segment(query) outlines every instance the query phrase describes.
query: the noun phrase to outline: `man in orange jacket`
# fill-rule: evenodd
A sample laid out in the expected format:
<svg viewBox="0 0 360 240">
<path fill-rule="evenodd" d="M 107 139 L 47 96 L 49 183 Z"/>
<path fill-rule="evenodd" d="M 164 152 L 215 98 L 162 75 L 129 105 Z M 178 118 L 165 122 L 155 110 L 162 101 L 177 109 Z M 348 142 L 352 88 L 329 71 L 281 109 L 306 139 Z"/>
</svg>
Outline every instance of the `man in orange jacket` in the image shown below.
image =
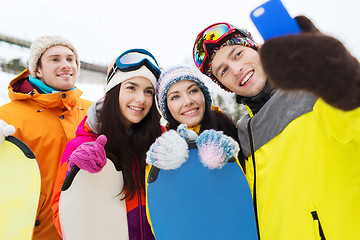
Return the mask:
<svg viewBox="0 0 360 240">
<path fill-rule="evenodd" d="M 40 240 L 52 240 L 61 239 L 54 226 L 52 218 L 52 211 L 50 207 L 52 191 L 61 157 L 67 142 L 75 137 L 75 132 L 78 125 L 85 116 L 91 102 L 80 98 L 82 92 L 75 87 L 80 67 L 77 51 L 69 41 L 59 36 L 43 36 L 34 41 L 30 49 L 29 68 L 24 71 L 10 82 L 8 89 L 11 102 L 0 107 L 0 119 L 15 127 L 15 136 L 27 144 L 34 153 L 40 170 L 41 178 L 41 190 L 33 235 L 33 239 Z M 2 123 L 0 127 L 7 125 Z"/>
</svg>

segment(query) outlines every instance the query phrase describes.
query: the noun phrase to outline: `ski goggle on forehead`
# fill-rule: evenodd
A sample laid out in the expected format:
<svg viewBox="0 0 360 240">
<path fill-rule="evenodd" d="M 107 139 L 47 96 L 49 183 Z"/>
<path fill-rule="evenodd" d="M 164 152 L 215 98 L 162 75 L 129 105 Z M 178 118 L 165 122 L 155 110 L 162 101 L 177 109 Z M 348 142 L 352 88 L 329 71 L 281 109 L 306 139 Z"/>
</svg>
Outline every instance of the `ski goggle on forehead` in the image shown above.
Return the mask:
<svg viewBox="0 0 360 240">
<path fill-rule="evenodd" d="M 154 75 L 158 80 L 159 77 L 161 72 L 157 62 L 153 55 L 149 52 L 143 49 L 130 49 L 119 56 L 116 60 L 112 68 L 108 74 L 107 79 L 107 83 L 110 83 L 109 82 L 115 74 L 117 70 L 124 72 L 132 71 L 136 70 L 145 65 Z"/>
<path fill-rule="evenodd" d="M 227 23 L 216 23 L 209 26 L 202 31 L 196 38 L 193 50 L 193 57 L 195 64 L 199 69 L 202 73 L 205 70 L 203 66 L 207 66 L 210 57 L 215 47 L 220 45 L 233 36 L 237 33 L 244 35 L 244 37 L 249 37 L 246 32 Z"/>
</svg>

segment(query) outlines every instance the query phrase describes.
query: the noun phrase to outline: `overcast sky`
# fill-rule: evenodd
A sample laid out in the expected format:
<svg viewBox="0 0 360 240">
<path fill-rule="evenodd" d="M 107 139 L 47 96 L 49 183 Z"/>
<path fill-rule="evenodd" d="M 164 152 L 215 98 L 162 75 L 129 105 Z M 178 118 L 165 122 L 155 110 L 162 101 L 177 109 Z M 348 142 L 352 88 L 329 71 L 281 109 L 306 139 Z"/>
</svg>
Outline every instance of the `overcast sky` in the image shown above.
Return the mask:
<svg viewBox="0 0 360 240">
<path fill-rule="evenodd" d="M 0 33 L 32 41 L 40 36 L 48 34 L 58 34 L 70 40 L 76 47 L 82 60 L 93 63 L 107 65 L 122 52 L 130 48 L 144 48 L 153 53 L 162 67 L 166 68 L 175 64 L 192 63 L 192 47 L 197 34 L 204 28 L 212 23 L 225 21 L 250 30 L 258 42 L 263 42 L 249 18 L 250 10 L 267 1 L 263 0 L 236 0 L 232 1 L 212 0 L 181 0 L 177 1 L 165 0 L 120 0 L 116 1 L 112 0 L 60 0 L 56 1 L 46 0 L 0 0 Z M 292 16 L 302 14 L 307 16 L 324 32 L 340 39 L 356 57 L 360 60 L 360 29 L 360 2 L 356 0 L 283 0 L 283 2 Z"/>
</svg>

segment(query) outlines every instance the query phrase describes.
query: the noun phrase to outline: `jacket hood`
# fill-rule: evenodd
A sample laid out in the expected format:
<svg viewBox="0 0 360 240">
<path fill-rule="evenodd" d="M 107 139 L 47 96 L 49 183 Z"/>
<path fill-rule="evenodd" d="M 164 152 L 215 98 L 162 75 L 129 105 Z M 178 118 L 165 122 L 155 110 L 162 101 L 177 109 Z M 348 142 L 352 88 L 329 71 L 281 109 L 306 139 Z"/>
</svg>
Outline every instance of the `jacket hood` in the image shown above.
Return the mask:
<svg viewBox="0 0 360 240">
<path fill-rule="evenodd" d="M 89 126 L 94 133 L 99 134 L 100 132 L 101 125 L 98 123 L 97 112 L 101 109 L 103 105 L 104 99 L 100 99 L 92 104 L 88 110 L 87 115 L 87 119 L 86 121 Z"/>
<path fill-rule="evenodd" d="M 67 146 L 64 151 L 61 160 L 61 165 L 67 161 L 73 151 L 83 143 L 86 142 L 96 141 L 97 135 L 92 132 L 87 131 L 85 124 L 88 118 L 86 115 L 82 121 L 81 121 L 76 130 L 76 137 L 71 140 L 67 145 Z"/>
<path fill-rule="evenodd" d="M 55 93 L 47 94 L 42 94 L 29 83 L 28 78 L 30 73 L 28 69 L 26 69 L 12 80 L 9 84 L 8 89 L 9 93 L 8 94 L 11 101 L 32 100 L 37 102 L 41 107 L 46 108 L 50 108 L 63 107 L 68 109 L 71 107 L 78 106 L 80 97 L 82 95 L 82 91 L 76 88 L 73 90 Z"/>
</svg>

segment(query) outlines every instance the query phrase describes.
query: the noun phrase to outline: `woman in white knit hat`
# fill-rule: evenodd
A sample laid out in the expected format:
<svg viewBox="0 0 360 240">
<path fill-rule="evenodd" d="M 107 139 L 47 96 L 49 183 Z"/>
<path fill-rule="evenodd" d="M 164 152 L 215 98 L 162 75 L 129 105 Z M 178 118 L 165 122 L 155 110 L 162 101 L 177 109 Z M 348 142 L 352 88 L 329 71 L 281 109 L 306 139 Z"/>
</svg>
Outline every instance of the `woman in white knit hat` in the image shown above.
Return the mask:
<svg viewBox="0 0 360 240">
<path fill-rule="evenodd" d="M 54 182 L 62 153 L 65 148 L 66 143 L 74 137 L 76 128 L 86 114 L 91 102 L 80 98 L 82 92 L 75 87 L 80 65 L 77 51 L 69 41 L 59 36 L 42 36 L 33 42 L 30 49 L 29 68 L 25 70 L 10 82 L 8 89 L 11 102 L 0 108 L 0 119 L 3 120 L 1 125 L 7 125 L 3 121 L 16 127 L 14 136 L 26 143 L 34 153 L 40 170 L 41 178 L 41 192 L 34 229 L 33 238 L 37 240 L 48 239 L 61 239 L 54 226 L 50 204 Z"/>
<path fill-rule="evenodd" d="M 150 146 L 161 133 L 160 116 L 155 104 L 155 91 L 160 73 L 160 69 L 153 55 L 144 49 L 131 49 L 121 54 L 109 67 L 107 78 L 107 85 L 105 89 L 105 98 L 93 104 L 90 108 L 83 122 L 79 125 L 76 138 L 69 142 L 65 150 L 54 191 L 52 203 L 55 224 L 61 234 L 59 214 L 59 200 L 62 186 L 66 176 L 66 172 L 76 166 L 91 173 L 101 172 L 107 161 L 106 154 L 116 164 L 120 165 L 124 180 L 124 188 L 118 190 L 126 200 L 127 212 L 127 222 L 129 234 L 129 239 L 154 239 L 153 235 L 146 217 L 145 204 L 145 160 L 146 152 Z M 99 229 L 89 229 L 89 231 L 99 231 Z"/>
</svg>

